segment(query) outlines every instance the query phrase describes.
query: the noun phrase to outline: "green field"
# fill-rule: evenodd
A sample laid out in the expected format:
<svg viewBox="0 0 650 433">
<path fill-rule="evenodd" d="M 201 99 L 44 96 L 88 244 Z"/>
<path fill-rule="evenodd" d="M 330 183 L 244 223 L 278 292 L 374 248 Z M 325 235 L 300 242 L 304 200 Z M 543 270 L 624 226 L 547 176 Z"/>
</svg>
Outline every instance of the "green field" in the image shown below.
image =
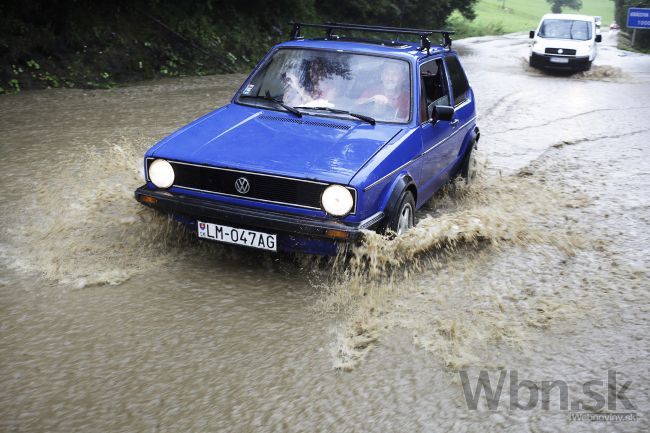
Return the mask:
<svg viewBox="0 0 650 433">
<path fill-rule="evenodd" d="M 474 36 L 528 31 L 536 27 L 542 15 L 551 12 L 551 5 L 545 0 L 479 0 L 475 8 L 477 18 L 472 21 L 466 20 L 456 12 L 451 16 L 448 25 L 458 31 L 457 37 Z M 602 17 L 603 28 L 607 28 L 614 18 L 614 0 L 583 0 L 583 7 L 578 11 L 563 8 L 563 13 L 575 13 L 598 16 Z"/>
</svg>

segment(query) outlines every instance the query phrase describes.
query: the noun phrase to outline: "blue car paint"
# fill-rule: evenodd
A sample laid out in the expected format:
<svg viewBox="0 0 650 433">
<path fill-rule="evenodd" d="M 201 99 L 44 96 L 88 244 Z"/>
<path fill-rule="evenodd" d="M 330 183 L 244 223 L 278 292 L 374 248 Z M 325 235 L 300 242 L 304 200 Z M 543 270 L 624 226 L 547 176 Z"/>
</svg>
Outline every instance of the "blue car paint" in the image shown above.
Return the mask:
<svg viewBox="0 0 650 433">
<path fill-rule="evenodd" d="M 244 82 L 229 104 L 203 116 L 157 143 L 146 153 L 145 158 L 158 158 L 347 185 L 357 190 L 357 211 L 340 220 L 344 222 L 359 222 L 385 209 L 396 185 L 404 185 L 399 180 L 405 178 L 416 190 L 416 208 L 421 207 L 459 168 L 471 142 L 476 139 L 476 116 L 474 95 L 470 85 L 468 101 L 458 108 L 454 116 L 458 123 L 452 126 L 450 122 L 420 123 L 419 65 L 423 62 L 458 54 L 451 50 L 433 46 L 429 55 L 412 45 L 403 48 L 361 43 L 319 40 L 296 40 L 277 45 L 256 66 L 251 75 L 263 66 L 278 49 L 299 47 L 392 57 L 407 60 L 410 65 L 412 101 L 409 123 L 378 122 L 373 125 L 345 116 L 302 113 L 303 117 L 299 119 L 280 108 L 269 104 L 268 108 L 240 103 L 236 100 L 251 78 Z M 319 218 L 329 218 L 324 211 L 248 200 L 241 198 L 171 187 L 169 192 L 189 195 L 236 205 Z M 333 241 L 301 238 L 282 234 L 278 239 L 278 248 L 285 250 L 296 250 L 313 253 L 331 254 Z M 445 70 L 449 90 L 451 86 L 449 73 Z M 185 222 L 191 227 L 196 223 L 191 218 Z M 148 180 L 147 188 L 156 189 Z"/>
<path fill-rule="evenodd" d="M 383 125 L 379 127 L 347 119 L 337 119 L 305 115 L 300 119 L 289 113 L 273 111 L 234 104 L 230 104 L 220 111 L 217 121 L 204 121 L 186 129 L 157 148 L 149 156 L 179 161 L 308 179 L 320 180 L 347 185 L 362 165 L 402 128 L 398 125 Z"/>
</svg>

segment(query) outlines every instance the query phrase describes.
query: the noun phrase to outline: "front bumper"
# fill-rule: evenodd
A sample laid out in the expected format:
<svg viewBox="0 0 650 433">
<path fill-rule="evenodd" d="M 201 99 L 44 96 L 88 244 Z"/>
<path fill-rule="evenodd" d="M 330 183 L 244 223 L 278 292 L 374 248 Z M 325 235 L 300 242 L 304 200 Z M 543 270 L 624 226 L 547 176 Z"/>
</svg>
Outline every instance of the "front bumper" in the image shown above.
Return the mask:
<svg viewBox="0 0 650 433">
<path fill-rule="evenodd" d="M 530 65 L 537 68 L 563 70 L 584 70 L 588 68 L 590 63 L 589 56 L 572 57 L 566 56 L 561 56 L 549 54 L 541 54 L 532 52 L 530 59 Z M 568 63 L 556 63 L 549 60 L 552 58 L 557 58 L 560 57 L 568 59 Z"/>
<path fill-rule="evenodd" d="M 145 184 L 134 192 L 136 200 L 145 205 L 172 214 L 196 231 L 196 219 L 207 222 L 230 224 L 239 228 L 258 229 L 275 233 L 279 236 L 278 249 L 286 251 L 300 251 L 318 254 L 332 254 L 327 245 L 336 245 L 336 241 L 353 242 L 360 239 L 364 230 L 375 228 L 384 218 L 384 214 L 380 212 L 358 223 L 349 223 L 336 220 L 315 218 L 269 211 L 255 208 L 243 207 L 162 190 L 151 190 Z M 149 197 L 146 202 L 143 197 Z"/>
</svg>

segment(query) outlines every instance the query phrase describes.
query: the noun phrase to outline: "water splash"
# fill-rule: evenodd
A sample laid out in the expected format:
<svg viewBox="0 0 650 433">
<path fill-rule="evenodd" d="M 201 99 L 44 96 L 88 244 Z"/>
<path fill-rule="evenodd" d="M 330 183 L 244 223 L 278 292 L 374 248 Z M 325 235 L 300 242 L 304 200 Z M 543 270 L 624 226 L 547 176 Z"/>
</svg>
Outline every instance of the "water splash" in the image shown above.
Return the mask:
<svg viewBox="0 0 650 433">
<path fill-rule="evenodd" d="M 6 229 L 9 242 L 5 243 L 5 257 L 10 258 L 10 266 L 40 273 L 46 278 L 78 288 L 96 284 L 118 284 L 128 279 L 136 271 L 151 269 L 164 263 L 165 252 L 183 242 L 189 236 L 168 218 L 138 204 L 133 198 L 133 190 L 143 183 L 142 154 L 151 141 L 145 137 L 120 139 L 101 147 L 88 147 L 77 155 L 76 159 L 58 165 L 59 174 L 55 188 L 45 182 L 39 182 L 32 203 L 26 203 L 20 226 L 13 225 Z"/>
<path fill-rule="evenodd" d="M 517 280 L 511 275 L 527 275 L 528 267 L 537 261 L 540 268 L 548 268 L 549 262 L 567 260 L 582 246 L 582 240 L 567 228 L 561 215 L 564 208 L 589 205 L 586 201 L 577 202 L 571 197 L 544 185 L 542 178 L 529 173 L 508 177 L 488 176 L 484 169 L 478 183 L 469 188 L 458 182 L 437 196 L 420 212 L 417 227 L 393 240 L 367 232 L 364 243 L 355 248 L 344 266 L 335 267 L 336 282 L 321 300 L 320 307 L 330 311 L 343 312 L 344 321 L 338 329 L 332 351 L 335 369 L 350 370 L 360 363 L 385 332 L 396 327 L 410 329 L 414 343 L 438 355 L 445 365 L 454 368 L 469 364 L 498 362 L 486 354 L 490 345 L 505 344 L 514 347 L 524 345 L 532 329 L 546 326 L 556 318 L 572 316 L 577 307 L 573 298 L 555 301 L 552 288 L 541 290 L 543 284 L 533 280 Z M 502 272 L 494 272 L 500 267 L 504 268 Z"/>
</svg>

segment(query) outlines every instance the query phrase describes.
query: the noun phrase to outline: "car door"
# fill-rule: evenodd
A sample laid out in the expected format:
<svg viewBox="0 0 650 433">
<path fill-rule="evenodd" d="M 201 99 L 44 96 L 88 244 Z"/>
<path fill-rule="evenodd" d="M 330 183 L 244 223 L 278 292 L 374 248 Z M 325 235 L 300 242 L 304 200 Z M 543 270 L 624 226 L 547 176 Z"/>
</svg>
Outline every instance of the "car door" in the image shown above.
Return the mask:
<svg viewBox="0 0 650 433">
<path fill-rule="evenodd" d="M 449 106 L 451 102 L 447 77 L 441 58 L 425 61 L 419 66 L 419 126 L 422 138 L 423 160 L 421 171 L 423 198 L 427 198 L 437 190 L 447 179 L 443 172 L 451 162 L 453 150 L 449 148 L 447 137 L 454 131 L 449 121 L 429 121 L 428 107 L 438 105 Z"/>
<path fill-rule="evenodd" d="M 468 126 L 468 120 L 473 116 L 474 107 L 471 100 L 472 96 L 468 80 L 455 54 L 451 53 L 445 57 L 445 62 L 451 88 L 451 93 L 454 110 L 454 117 L 450 123 L 452 136 L 448 139 L 448 144 L 445 149 L 449 155 L 445 155 L 449 165 L 447 169 L 451 169 L 459 160 L 463 142 L 466 135 Z"/>
</svg>

